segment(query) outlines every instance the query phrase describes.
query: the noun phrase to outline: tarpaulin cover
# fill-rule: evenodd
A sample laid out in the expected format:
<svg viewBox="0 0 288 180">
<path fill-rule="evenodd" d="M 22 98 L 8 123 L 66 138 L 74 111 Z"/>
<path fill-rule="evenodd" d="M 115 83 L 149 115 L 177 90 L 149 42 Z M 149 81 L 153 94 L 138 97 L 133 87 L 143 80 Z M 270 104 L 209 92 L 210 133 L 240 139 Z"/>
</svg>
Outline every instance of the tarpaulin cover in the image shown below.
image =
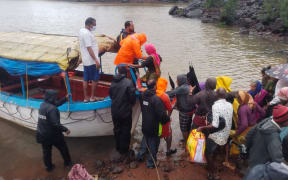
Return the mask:
<svg viewBox="0 0 288 180">
<path fill-rule="evenodd" d="M 68 62 L 68 57 L 69 60 L 74 58 L 79 57 L 78 38 L 74 37 L 54 35 L 46 35 L 34 33 L 22 32 L 0 32 L 0 57 L 11 59 L 26 61 L 32 61 L 53 63 L 57 63 L 62 70 L 66 70 L 69 65 Z M 67 56 L 67 49 L 71 49 L 70 50 Z"/>
<path fill-rule="evenodd" d="M 33 76 L 52 75 L 57 74 L 62 72 L 62 71 L 58 65 L 57 63 L 51 63 L 28 61 L 8 60 L 10 59 L 2 58 L 0 56 L 0 67 L 6 70 L 9 74 L 14 76 L 25 75 L 26 73 L 29 75 Z"/>
<path fill-rule="evenodd" d="M 48 63 L 57 63 L 61 69 L 65 71 L 69 65 L 68 61 L 72 59 L 80 57 L 79 46 L 79 42 L 78 37 L 59 35 L 54 35 L 34 33 L 24 32 L 0 32 L 0 57 L 9 59 L 13 59 L 23 61 L 45 62 Z M 117 52 L 117 43 L 114 39 L 104 35 L 95 35 L 95 37 L 99 47 L 99 53 L 110 52 Z"/>
</svg>

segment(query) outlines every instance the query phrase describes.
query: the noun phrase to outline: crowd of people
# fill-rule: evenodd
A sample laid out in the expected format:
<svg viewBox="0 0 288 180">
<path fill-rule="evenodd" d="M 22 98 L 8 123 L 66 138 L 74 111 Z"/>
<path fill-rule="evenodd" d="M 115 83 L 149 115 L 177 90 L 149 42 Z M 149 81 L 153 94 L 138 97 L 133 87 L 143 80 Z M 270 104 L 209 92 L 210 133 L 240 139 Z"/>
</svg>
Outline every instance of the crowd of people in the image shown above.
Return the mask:
<svg viewBox="0 0 288 180">
<path fill-rule="evenodd" d="M 194 129 L 205 134 L 206 140 L 205 154 L 207 161 L 208 180 L 214 180 L 221 179 L 215 164 L 217 155 L 225 155 L 225 160 L 223 165 L 232 169 L 234 164 L 229 162 L 232 154 L 242 158 L 244 153 L 248 158 L 248 166 L 245 170 L 244 180 L 288 179 L 288 130 L 284 127 L 288 126 L 288 81 L 271 77 L 264 73 L 272 67 L 262 68 L 262 81 L 252 81 L 249 90 L 230 91 L 231 78 L 223 76 L 208 78 L 204 83 L 200 83 L 200 92 L 194 92 L 195 86 L 191 85 L 189 77 L 185 73 L 177 76 L 177 87 L 167 92 L 168 81 L 161 76 L 161 65 L 162 59 L 153 44 L 146 44 L 147 38 L 144 33 L 134 33 L 134 25 L 132 21 L 126 21 L 125 27 L 117 38 L 119 45 L 119 50 L 114 62 L 118 67 L 118 73 L 114 76 L 109 93 L 112 103 L 111 110 L 114 127 L 114 133 L 116 144 L 116 149 L 124 160 L 132 153 L 130 147 L 132 120 L 132 110 L 137 98 L 136 91 L 140 92 L 139 98 L 142 112 L 142 129 L 143 137 L 139 151 L 136 155 L 136 161 L 146 160 L 147 168 L 154 168 L 157 164 L 157 154 L 161 137 L 164 138 L 167 145 L 166 157 L 173 155 L 178 150 L 171 148 L 172 140 L 171 115 L 174 108 L 179 112 L 179 126 L 183 136 L 182 142 L 185 146 L 190 132 Z M 48 132 L 42 129 L 42 125 L 46 123 L 46 119 L 56 118 L 56 133 L 63 138 L 62 132 L 69 134 L 69 130 L 61 125 L 58 117 L 51 116 L 54 113 L 59 116 L 56 108 L 60 104 L 48 97 L 46 102 L 54 105 L 42 105 L 39 112 L 40 113 L 37 133 L 43 148 L 45 165 L 49 171 L 54 168 L 51 162 L 51 148 L 53 144 L 61 151 L 67 165 L 71 163 L 70 157 L 64 141 L 58 142 L 50 141 L 52 129 Z M 95 85 L 99 77 L 98 66 L 99 66 L 97 46 L 91 32 L 96 26 L 96 19 L 88 18 L 85 23 L 86 27 L 80 30 L 80 48 L 83 60 L 84 70 L 84 93 L 87 89 L 87 82 L 92 80 Z M 132 81 L 130 67 L 132 69 L 140 83 Z M 147 67 L 145 75 L 141 77 L 137 69 Z M 95 101 L 94 95 L 89 99 L 86 93 L 84 101 Z M 145 44 L 146 58 L 140 48 Z M 140 87 L 144 82 L 146 87 Z"/>
<path fill-rule="evenodd" d="M 258 81 L 252 81 L 249 90 L 230 91 L 231 78 L 227 77 L 208 78 L 198 93 L 194 93 L 195 86 L 191 85 L 187 75 L 183 74 L 177 76 L 177 87 L 167 92 L 167 86 L 168 82 L 165 78 L 161 77 L 161 70 L 160 65 L 162 61 L 161 56 L 156 53 L 156 48 L 151 44 L 146 44 L 145 49 L 148 57 L 144 56 L 141 51 L 141 47 L 145 42 L 144 34 L 139 34 L 129 31 L 124 30 L 120 33 L 125 33 L 126 39 L 122 36 L 119 47 L 120 49 L 115 61 L 115 65 L 126 64 L 133 68 L 147 67 L 148 69 L 145 76 L 141 77 L 141 82 L 145 82 L 147 87 L 139 89 L 142 114 L 142 127 L 143 137 L 139 151 L 136 158 L 139 162 L 145 159 L 145 155 L 148 151 L 148 157 L 146 163 L 148 168 L 154 168 L 156 164 L 160 138 L 164 137 L 167 143 L 167 156 L 171 156 L 178 149 L 171 149 L 172 134 L 171 121 L 171 113 L 173 109 L 177 109 L 179 113 L 179 124 L 183 137 L 181 141 L 185 146 L 190 132 L 194 129 L 205 134 L 206 140 L 206 147 L 205 154 L 207 161 L 208 179 L 214 180 L 220 179 L 215 162 L 215 158 L 219 151 L 224 150 L 225 160 L 223 165 L 229 168 L 235 168 L 229 161 L 231 155 L 235 154 L 242 158 L 245 157 L 239 155 L 245 153 L 248 158 L 248 167 L 244 168 L 245 175 L 244 179 L 257 179 L 266 178 L 264 174 L 270 172 L 259 172 L 268 170 L 262 166 L 270 167 L 270 171 L 280 168 L 273 175 L 283 179 L 288 178 L 288 170 L 285 159 L 287 155 L 287 144 L 288 136 L 282 128 L 288 126 L 288 104 L 288 82 L 282 79 L 279 80 L 268 76 L 265 72 L 272 67 L 266 67 L 261 71 L 262 75 L 262 82 Z M 126 67 L 121 67 L 112 84 L 120 84 L 118 80 L 120 75 L 125 81 L 130 80 L 130 86 L 133 87 L 133 83 L 130 79 Z M 121 94 L 122 102 L 117 98 L 113 98 L 113 93 L 111 93 L 112 107 L 117 107 L 121 104 L 127 102 L 127 98 Z M 127 89 L 126 97 L 131 91 L 126 86 L 118 87 L 118 91 L 113 91 L 117 94 L 120 89 Z M 116 127 L 115 132 L 116 145 L 122 142 L 118 140 Z M 284 137 L 280 140 L 280 134 L 283 130 Z M 133 91 L 137 91 L 137 85 L 135 82 Z M 120 152 L 124 155 L 130 151 L 127 145 L 126 153 Z M 142 63 L 138 64 L 138 59 L 143 59 Z M 132 102 L 127 107 L 132 110 Z M 111 92 L 115 88 L 111 87 Z M 174 105 L 174 99 L 177 99 Z"/>
</svg>

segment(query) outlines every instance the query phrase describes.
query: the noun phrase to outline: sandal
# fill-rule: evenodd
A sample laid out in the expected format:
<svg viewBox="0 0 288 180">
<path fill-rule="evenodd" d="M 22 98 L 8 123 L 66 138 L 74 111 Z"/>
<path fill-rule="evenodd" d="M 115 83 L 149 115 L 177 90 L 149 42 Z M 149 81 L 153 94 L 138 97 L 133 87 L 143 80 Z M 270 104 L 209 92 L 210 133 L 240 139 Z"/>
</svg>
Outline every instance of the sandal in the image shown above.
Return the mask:
<svg viewBox="0 0 288 180">
<path fill-rule="evenodd" d="M 214 178 L 214 180 L 220 180 L 221 179 L 219 175 L 215 175 Z"/>
<path fill-rule="evenodd" d="M 94 97 L 92 98 L 90 98 L 90 102 L 95 102 L 96 100 L 96 98 Z"/>
<path fill-rule="evenodd" d="M 207 179 L 210 180 L 214 180 L 213 175 L 208 173 L 207 175 Z"/>
<path fill-rule="evenodd" d="M 93 102 L 105 100 L 104 99 L 103 97 L 92 97 L 94 98 L 90 98 L 90 102 Z"/>
<path fill-rule="evenodd" d="M 209 180 L 220 180 L 220 177 L 217 175 L 213 175 L 208 173 L 207 178 Z"/>
<path fill-rule="evenodd" d="M 98 101 L 103 101 L 104 99 L 104 97 L 95 97 L 95 100 Z"/>
<path fill-rule="evenodd" d="M 171 156 L 171 155 L 176 153 L 177 151 L 177 149 L 173 149 L 173 150 L 168 151 L 170 152 L 166 152 L 166 156 Z"/>
<path fill-rule="evenodd" d="M 85 98 L 83 102 L 86 103 L 88 103 L 90 101 L 86 99 Z"/>
</svg>

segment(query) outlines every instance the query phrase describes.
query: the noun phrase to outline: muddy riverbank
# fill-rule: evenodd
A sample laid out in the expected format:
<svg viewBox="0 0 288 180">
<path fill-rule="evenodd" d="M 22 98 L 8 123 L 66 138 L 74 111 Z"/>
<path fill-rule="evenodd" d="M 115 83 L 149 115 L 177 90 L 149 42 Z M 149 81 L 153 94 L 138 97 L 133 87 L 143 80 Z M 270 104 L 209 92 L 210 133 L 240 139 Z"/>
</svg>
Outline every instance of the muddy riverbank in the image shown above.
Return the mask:
<svg viewBox="0 0 288 180">
<path fill-rule="evenodd" d="M 0 119 L 0 125 L 1 129 L 0 134 L 0 151 L 1 157 L 0 179 L 9 180 L 66 180 L 70 168 L 65 168 L 59 152 L 55 149 L 53 149 L 53 161 L 57 168 L 50 173 L 46 172 L 42 161 L 41 146 L 35 142 L 34 132 L 23 128 L 17 125 L 10 123 L 5 120 Z M 106 180 L 110 179 L 119 180 L 131 180 L 135 179 L 144 180 L 158 180 L 156 169 L 147 169 L 144 163 L 138 163 L 135 169 L 128 168 L 130 165 L 111 163 L 115 154 L 113 136 L 109 137 L 87 138 L 67 138 L 67 143 L 74 163 L 79 163 L 83 164 L 89 173 L 93 175 L 99 175 L 104 176 Z M 178 149 L 178 153 L 167 160 L 164 154 L 165 150 L 163 140 L 159 154 L 159 161 L 160 163 L 158 171 L 161 179 L 166 180 L 202 180 L 206 179 L 206 171 L 204 165 L 192 164 L 182 157 L 183 152 L 183 148 L 177 145 L 179 140 L 178 135 L 179 131 L 177 128 L 174 133 L 174 141 L 173 146 Z M 240 180 L 239 176 L 230 170 L 223 168 L 221 174 L 222 180 Z M 114 166 L 121 167 L 124 171 L 120 174 L 112 174 L 111 172 Z M 99 160 L 105 164 L 99 165 Z M 137 152 L 137 145 L 135 145 L 135 149 Z"/>
<path fill-rule="evenodd" d="M 197 76 L 202 83 L 206 78 L 224 75 L 229 76 L 233 79 L 232 90 L 243 89 L 248 89 L 251 80 L 260 79 L 260 69 L 267 65 L 273 65 L 285 62 L 285 56 L 281 52 L 287 49 L 287 44 L 277 43 L 250 35 L 241 35 L 236 29 L 228 27 L 219 27 L 212 24 L 204 24 L 198 19 L 175 18 L 167 14 L 172 5 L 162 4 L 138 4 L 106 3 L 51 1 L 31 0 L 27 1 L 17 0 L 0 0 L 0 31 L 27 31 L 43 33 L 72 35 L 77 36 L 79 30 L 84 24 L 85 19 L 90 16 L 95 17 L 97 21 L 97 33 L 110 35 L 114 38 L 118 35 L 126 20 L 133 20 L 136 32 L 145 32 L 148 38 L 148 42 L 154 44 L 163 59 L 161 66 L 163 76 L 167 78 L 169 72 L 174 80 L 178 74 L 187 72 L 189 63 L 194 65 Z M 35 142 L 34 132 L 30 131 L 1 119 L 0 124 L 0 151 L 1 155 L 0 164 L 0 175 L 7 180 L 36 180 L 42 177 L 46 177 L 57 180 L 65 178 L 70 169 L 64 169 L 62 160 L 58 151 L 53 150 L 53 160 L 57 167 L 53 173 L 49 174 L 45 172 L 42 162 L 41 146 Z M 114 142 L 113 137 L 98 137 L 96 138 L 72 138 L 66 139 L 74 162 L 84 163 L 91 174 L 96 173 L 95 162 L 99 160 L 107 160 L 114 149 Z M 206 171 L 204 167 L 185 162 L 185 168 L 179 167 L 167 174 L 171 180 L 175 177 L 179 179 L 205 179 Z M 121 175 L 117 175 L 119 179 L 150 179 L 157 178 L 155 170 L 147 170 L 142 163 L 136 170 L 125 170 Z M 172 126 L 174 135 L 172 147 L 179 147 L 178 142 L 181 136 L 179 129 L 178 115 L 175 111 L 172 116 L 173 121 Z M 116 54 L 105 54 L 103 58 L 103 69 L 105 73 L 114 73 L 113 61 Z M 239 178 L 226 169 L 223 173 L 223 179 Z M 138 142 L 141 138 L 141 128 L 140 123 L 133 138 Z M 180 157 L 183 150 L 179 149 L 175 158 Z M 165 147 L 162 143 L 160 151 L 165 152 Z M 160 178 L 163 178 L 166 173 L 162 173 Z M 132 172 L 133 176 L 128 173 Z"/>
</svg>

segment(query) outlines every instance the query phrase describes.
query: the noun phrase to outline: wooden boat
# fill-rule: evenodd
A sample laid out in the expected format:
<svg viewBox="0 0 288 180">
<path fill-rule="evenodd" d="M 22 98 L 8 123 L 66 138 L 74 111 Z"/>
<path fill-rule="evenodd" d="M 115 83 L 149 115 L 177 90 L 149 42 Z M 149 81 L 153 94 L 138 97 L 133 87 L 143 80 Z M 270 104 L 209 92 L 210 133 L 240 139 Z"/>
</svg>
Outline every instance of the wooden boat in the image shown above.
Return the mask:
<svg viewBox="0 0 288 180">
<path fill-rule="evenodd" d="M 59 91 L 59 97 L 64 97 L 68 92 L 69 96 L 69 101 L 59 107 L 62 124 L 71 130 L 70 137 L 108 136 L 113 134 L 113 126 L 111 114 L 111 100 L 108 96 L 113 74 L 106 74 L 101 71 L 100 80 L 96 88 L 95 93 L 97 97 L 102 97 L 102 101 L 83 103 L 83 88 L 82 84 L 83 78 L 83 72 L 74 70 L 77 67 L 80 57 L 78 42 L 77 37 L 50 35 L 22 32 L 8 33 L 0 32 L 0 96 L 0 117 L 2 118 L 33 130 L 36 130 L 38 118 L 38 110 L 44 98 L 44 89 L 54 89 Z M 116 52 L 116 41 L 104 35 L 96 36 L 101 54 L 108 52 Z M 138 101 L 133 108 L 133 120 L 132 133 L 137 123 L 141 112 L 139 102 Z M 90 84 L 87 91 L 91 92 Z"/>
</svg>

